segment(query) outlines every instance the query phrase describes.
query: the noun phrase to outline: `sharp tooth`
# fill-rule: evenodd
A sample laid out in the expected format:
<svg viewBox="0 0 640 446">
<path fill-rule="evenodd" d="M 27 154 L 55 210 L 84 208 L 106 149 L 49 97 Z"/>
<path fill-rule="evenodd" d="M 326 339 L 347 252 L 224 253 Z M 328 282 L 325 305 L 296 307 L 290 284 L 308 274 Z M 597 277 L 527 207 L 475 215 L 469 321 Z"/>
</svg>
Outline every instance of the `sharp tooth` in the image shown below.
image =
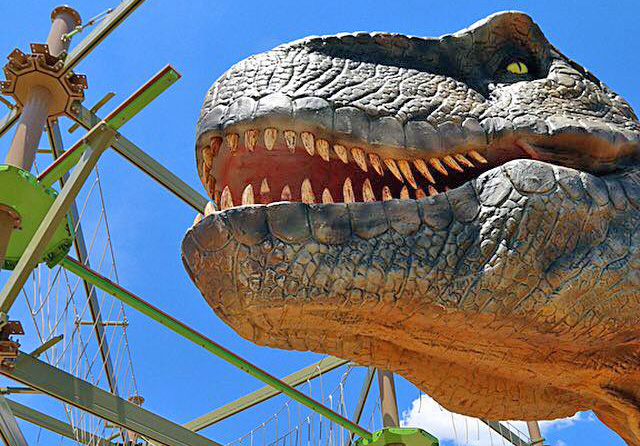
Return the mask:
<svg viewBox="0 0 640 446">
<path fill-rule="evenodd" d="M 317 139 L 316 142 L 315 147 L 318 153 L 322 159 L 326 161 L 330 161 L 329 150 L 329 144 L 327 140 L 323 139 Z"/>
<path fill-rule="evenodd" d="M 242 205 L 251 205 L 255 204 L 253 189 L 251 184 L 250 184 L 245 187 L 245 188 L 242 194 Z"/>
<path fill-rule="evenodd" d="M 344 182 L 343 187 L 343 201 L 346 203 L 355 202 L 355 198 L 351 180 L 348 176 L 347 178 Z"/>
<path fill-rule="evenodd" d="M 344 146 L 340 145 L 335 145 L 333 146 L 334 150 L 341 161 L 346 164 L 348 163 L 348 159 L 347 150 Z"/>
<path fill-rule="evenodd" d="M 264 131 L 264 138 L 265 146 L 268 150 L 272 150 L 274 147 L 277 137 L 277 133 L 278 133 L 277 129 L 273 128 L 266 128 Z"/>
<path fill-rule="evenodd" d="M 439 159 L 435 158 L 431 158 L 429 161 L 436 170 L 437 170 L 444 175 L 448 175 L 448 172 Z"/>
<path fill-rule="evenodd" d="M 369 161 L 372 166 L 377 173 L 381 176 L 385 175 L 384 174 L 384 171 L 379 157 L 378 155 L 369 153 L 371 154 L 368 154 Z"/>
<path fill-rule="evenodd" d="M 239 135 L 234 133 L 230 133 L 230 134 L 225 135 L 225 141 L 226 143 L 229 147 L 231 152 L 235 152 L 237 149 L 239 139 Z"/>
<path fill-rule="evenodd" d="M 245 131 L 244 136 L 244 143 L 246 147 L 249 151 L 253 151 L 257 142 L 259 133 L 257 129 L 253 129 Z"/>
<path fill-rule="evenodd" d="M 415 189 L 417 189 L 417 185 L 412 173 L 410 165 L 408 161 L 406 160 L 398 160 L 397 163 L 402 173 L 405 177 L 411 186 Z"/>
<path fill-rule="evenodd" d="M 400 192 L 400 198 L 402 199 L 406 199 L 410 198 L 409 196 L 409 192 L 407 186 L 403 186 Z"/>
<path fill-rule="evenodd" d="M 363 201 L 368 202 L 376 201 L 376 199 L 369 179 L 365 179 L 365 180 L 362 187 Z"/>
<path fill-rule="evenodd" d="M 309 155 L 313 156 L 315 151 L 314 144 L 314 136 L 312 133 L 308 132 L 301 132 L 300 136 L 302 140 L 303 144 L 304 147 L 309 154 Z"/>
<path fill-rule="evenodd" d="M 367 172 L 367 165 L 365 155 L 363 150 L 359 148 L 352 148 L 351 152 L 355 162 L 363 171 Z"/>
<path fill-rule="evenodd" d="M 207 216 L 211 214 L 215 211 L 215 206 L 213 202 L 212 201 L 208 201 L 206 205 L 204 211 L 204 215 Z"/>
<path fill-rule="evenodd" d="M 487 164 L 486 163 L 488 162 L 481 154 L 474 150 L 471 151 L 467 153 L 473 158 L 481 163 Z"/>
<path fill-rule="evenodd" d="M 448 155 L 443 158 L 444 162 L 450 167 L 460 172 L 464 172 L 461 166 L 449 155 Z"/>
<path fill-rule="evenodd" d="M 333 199 L 330 192 L 327 188 L 325 188 L 322 194 L 322 202 L 326 204 L 330 203 L 334 203 Z"/>
<path fill-rule="evenodd" d="M 469 167 L 475 167 L 473 163 L 467 159 L 464 155 L 460 154 L 456 154 L 454 155 L 457 160 L 463 164 Z"/>
<path fill-rule="evenodd" d="M 263 178 L 260 188 L 260 194 L 264 194 L 270 192 L 270 188 L 268 183 L 267 178 Z"/>
<path fill-rule="evenodd" d="M 382 190 L 382 199 L 383 201 L 387 201 L 393 199 L 390 189 L 388 186 L 384 186 Z"/>
<path fill-rule="evenodd" d="M 301 196 L 302 202 L 307 203 L 313 203 L 315 202 L 315 198 L 313 190 L 311 184 L 310 180 L 307 178 L 305 178 L 301 186 Z"/>
<path fill-rule="evenodd" d="M 420 199 L 421 198 L 425 198 L 426 196 L 425 192 L 421 188 L 417 188 L 419 189 L 416 189 L 416 198 Z"/>
<path fill-rule="evenodd" d="M 433 186 L 429 185 L 428 188 L 429 196 L 432 196 L 437 194 L 438 192 Z"/>
<path fill-rule="evenodd" d="M 260 186 L 260 202 L 263 204 L 268 204 L 270 201 L 270 188 L 268 183 L 267 178 L 263 178 L 263 179 Z"/>
<path fill-rule="evenodd" d="M 427 166 L 427 165 L 424 160 L 420 159 L 414 159 L 414 164 L 418 171 L 430 182 L 435 184 L 435 181 Z"/>
<path fill-rule="evenodd" d="M 211 147 L 212 146 L 207 146 L 202 149 L 202 154 L 204 163 L 207 167 L 208 171 L 211 167 L 213 163 L 213 151 Z"/>
<path fill-rule="evenodd" d="M 291 130 L 285 130 L 284 133 L 284 137 L 286 144 L 288 148 L 291 153 L 295 153 L 296 137 L 296 132 Z"/>
<path fill-rule="evenodd" d="M 198 223 L 203 219 L 203 215 L 201 213 L 197 213 L 194 219 L 192 226 L 194 226 Z"/>
<path fill-rule="evenodd" d="M 222 210 L 229 208 L 234 206 L 232 196 L 228 185 L 223 190 L 221 195 L 220 202 L 220 206 Z"/>
<path fill-rule="evenodd" d="M 222 138 L 218 137 L 213 137 L 215 138 L 212 138 L 210 146 L 212 151 L 212 157 L 214 157 L 218 155 L 220 147 L 222 143 Z"/>
<path fill-rule="evenodd" d="M 400 172 L 396 163 L 393 159 L 385 159 L 384 162 L 387 167 L 392 173 L 399 181 L 404 182 L 404 180 Z"/>
<path fill-rule="evenodd" d="M 285 185 L 282 190 L 281 193 L 281 200 L 286 201 L 290 201 L 292 197 L 291 191 L 289 186 L 287 185 Z"/>
</svg>

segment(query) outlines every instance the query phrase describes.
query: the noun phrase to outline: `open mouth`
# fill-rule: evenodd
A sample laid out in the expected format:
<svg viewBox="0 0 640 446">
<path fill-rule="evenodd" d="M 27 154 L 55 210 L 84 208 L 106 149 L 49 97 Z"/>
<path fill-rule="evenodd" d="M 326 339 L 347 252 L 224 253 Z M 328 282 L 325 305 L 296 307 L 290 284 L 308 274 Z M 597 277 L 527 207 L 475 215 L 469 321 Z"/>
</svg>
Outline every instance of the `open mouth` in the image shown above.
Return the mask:
<svg viewBox="0 0 640 446">
<path fill-rule="evenodd" d="M 518 143 L 496 146 L 463 144 L 434 153 L 427 148 L 413 149 L 387 149 L 343 140 L 319 131 L 295 131 L 280 127 L 258 127 L 246 128 L 230 126 L 222 132 L 208 132 L 208 143 L 200 146 L 198 156 L 201 178 L 209 194 L 221 210 L 240 205 L 265 204 L 280 201 L 294 201 L 310 203 L 367 202 L 395 199 L 417 199 L 435 195 L 460 186 L 486 171 L 517 158 L 532 158 Z"/>
</svg>

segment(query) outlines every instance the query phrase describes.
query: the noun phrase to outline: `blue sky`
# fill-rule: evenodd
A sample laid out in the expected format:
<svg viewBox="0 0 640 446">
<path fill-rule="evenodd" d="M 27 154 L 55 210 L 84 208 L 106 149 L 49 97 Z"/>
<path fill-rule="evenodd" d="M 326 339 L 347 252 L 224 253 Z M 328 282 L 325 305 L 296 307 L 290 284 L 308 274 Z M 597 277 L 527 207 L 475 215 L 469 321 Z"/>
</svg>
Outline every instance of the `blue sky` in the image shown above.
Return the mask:
<svg viewBox="0 0 640 446">
<path fill-rule="evenodd" d="M 640 67 L 640 54 L 637 37 L 637 18 L 640 7 L 635 2 L 557 1 L 514 2 L 498 1 L 321 1 L 190 1 L 148 0 L 75 69 L 89 76 L 86 105 L 90 105 L 110 90 L 118 94 L 103 110 L 107 112 L 167 63 L 172 63 L 184 77 L 120 130 L 130 139 L 204 194 L 194 163 L 195 124 L 206 89 L 231 65 L 247 56 L 303 36 L 350 31 L 389 31 L 430 37 L 456 31 L 496 11 L 516 8 L 530 14 L 556 46 L 569 56 L 584 65 L 638 109 L 640 98 L 636 84 Z M 182 236 L 193 220 L 194 211 L 110 151 L 101 159 L 101 176 L 121 283 L 153 303 L 277 375 L 285 375 L 317 359 L 319 355 L 258 347 L 240 338 L 214 315 L 183 270 L 179 255 Z M 180 423 L 186 421 L 258 387 L 260 383 L 129 309 L 128 333 L 139 388 L 147 400 L 144 406 Z M 15 46 L 26 51 L 30 42 L 46 40 L 51 9 L 58 3 L 47 0 L 1 0 L 3 22 L 0 34 L 0 54 L 8 54 Z M 545 434 L 551 444 L 622 445 L 622 441 L 587 413 L 567 422 L 548 426 Z M 271 402 L 203 431 L 207 435 L 223 443 L 236 437 L 282 404 L 283 400 Z M 435 417 L 417 417 L 412 411 L 419 393 L 416 388 L 400 378 L 398 382 L 399 405 L 409 419 L 420 419 L 427 431 Z M 72 1 L 85 20 L 116 4 L 112 1 Z M 39 395 L 17 398 L 46 410 L 59 411 L 48 399 Z M 25 323 L 28 332 L 22 343 L 27 351 L 38 345 L 30 326 Z M 39 434 L 35 428 L 25 423 L 21 424 L 34 444 Z M 350 392 L 357 392 L 363 371 L 356 371 Z M 69 147 L 81 134 L 64 132 L 65 144 Z M 10 137 L 0 138 L 0 155 L 6 153 Z M 14 315 L 24 314 L 25 309 L 18 303 Z M 37 161 L 44 166 L 49 161 L 44 154 Z M 76 44 L 87 32 L 73 38 Z M 452 435 L 448 444 L 457 440 Z"/>
</svg>

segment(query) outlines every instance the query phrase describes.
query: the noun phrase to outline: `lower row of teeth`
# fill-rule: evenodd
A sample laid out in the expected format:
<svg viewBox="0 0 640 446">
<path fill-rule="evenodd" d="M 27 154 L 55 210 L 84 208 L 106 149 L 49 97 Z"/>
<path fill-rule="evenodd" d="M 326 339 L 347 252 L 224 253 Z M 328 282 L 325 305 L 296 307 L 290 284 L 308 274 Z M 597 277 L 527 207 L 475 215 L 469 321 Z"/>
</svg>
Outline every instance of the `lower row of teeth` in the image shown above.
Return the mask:
<svg viewBox="0 0 640 446">
<path fill-rule="evenodd" d="M 270 203 L 271 191 L 267 178 L 264 178 L 261 183 L 260 188 L 257 195 L 251 184 L 247 185 L 242 192 L 241 201 L 241 205 L 251 205 L 256 204 L 256 196 L 259 197 L 258 203 Z M 329 189 L 325 187 L 319 197 L 317 197 L 310 180 L 306 177 L 301 184 L 300 189 L 300 193 L 301 201 L 305 203 L 314 203 L 321 202 L 326 204 L 330 203 L 334 203 L 334 199 Z M 377 201 L 379 196 L 383 202 L 394 198 L 392 194 L 391 189 L 387 186 L 383 186 L 378 195 L 375 194 L 373 188 L 369 179 L 365 179 L 362 185 L 362 195 L 363 201 L 368 202 Z M 352 180 L 348 178 L 344 181 L 342 190 L 343 202 L 348 203 L 357 201 L 355 195 Z M 220 208 L 223 210 L 234 206 L 232 195 L 230 188 L 226 186 L 219 195 Z M 416 198 L 423 198 L 427 196 L 432 196 L 439 193 L 434 186 L 429 185 L 426 192 L 418 186 L 415 190 L 415 194 Z M 285 185 L 280 192 L 280 199 L 283 201 L 291 201 L 293 196 L 290 185 Z M 409 190 L 405 184 L 400 191 L 398 199 L 410 199 Z M 445 185 L 444 190 L 450 190 Z"/>
</svg>

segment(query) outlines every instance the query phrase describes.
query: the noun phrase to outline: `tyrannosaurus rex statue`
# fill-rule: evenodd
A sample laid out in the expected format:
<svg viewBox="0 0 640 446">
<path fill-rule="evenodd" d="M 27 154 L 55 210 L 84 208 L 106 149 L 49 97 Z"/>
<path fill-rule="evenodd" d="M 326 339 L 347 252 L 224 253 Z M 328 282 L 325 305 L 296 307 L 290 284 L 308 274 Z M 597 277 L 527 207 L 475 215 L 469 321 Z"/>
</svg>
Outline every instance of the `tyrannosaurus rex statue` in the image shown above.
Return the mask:
<svg viewBox="0 0 640 446">
<path fill-rule="evenodd" d="M 197 166 L 204 185 L 223 210 L 211 213 L 187 231 L 182 248 L 186 269 L 216 313 L 243 336 L 257 343 L 282 348 L 323 352 L 392 370 L 406 377 L 450 410 L 487 419 L 545 419 L 568 416 L 589 408 L 631 445 L 640 445 L 640 351 L 639 347 L 640 283 L 640 164 L 638 156 L 640 124 L 627 102 L 579 64 L 560 53 L 526 14 L 514 12 L 497 13 L 455 34 L 430 39 L 383 33 L 360 33 L 306 38 L 242 60 L 218 79 L 207 94 L 197 128 Z"/>
</svg>

